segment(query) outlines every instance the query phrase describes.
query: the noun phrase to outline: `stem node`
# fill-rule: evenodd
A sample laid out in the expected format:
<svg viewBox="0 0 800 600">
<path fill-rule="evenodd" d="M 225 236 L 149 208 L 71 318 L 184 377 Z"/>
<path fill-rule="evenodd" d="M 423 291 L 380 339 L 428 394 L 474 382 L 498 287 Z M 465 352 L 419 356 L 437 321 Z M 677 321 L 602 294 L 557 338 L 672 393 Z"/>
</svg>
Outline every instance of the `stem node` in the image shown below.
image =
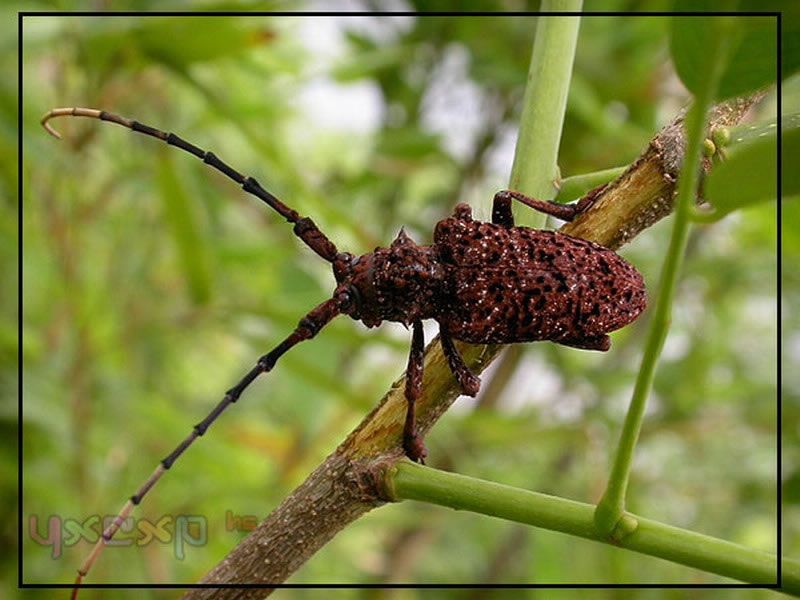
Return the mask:
<svg viewBox="0 0 800 600">
<path fill-rule="evenodd" d="M 637 519 L 630 514 L 624 513 L 619 519 L 610 535 L 611 542 L 618 543 L 620 542 L 632 534 L 638 529 L 639 523 Z"/>
<path fill-rule="evenodd" d="M 624 506 L 622 502 L 617 502 L 608 495 L 604 495 L 596 507 L 593 516 L 594 525 L 600 535 L 607 538 L 612 539 L 613 535 L 624 515 Z"/>
</svg>

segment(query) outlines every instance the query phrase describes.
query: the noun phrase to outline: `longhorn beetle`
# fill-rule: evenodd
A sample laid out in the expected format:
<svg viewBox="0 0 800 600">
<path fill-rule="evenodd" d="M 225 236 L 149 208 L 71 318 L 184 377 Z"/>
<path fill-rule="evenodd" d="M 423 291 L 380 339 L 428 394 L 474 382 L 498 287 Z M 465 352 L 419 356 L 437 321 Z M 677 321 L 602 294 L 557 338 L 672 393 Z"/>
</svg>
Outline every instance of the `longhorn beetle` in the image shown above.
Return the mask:
<svg viewBox="0 0 800 600">
<path fill-rule="evenodd" d="M 427 453 L 415 422 L 415 403 L 421 393 L 424 343 L 422 321 L 429 318 L 438 321 L 442 348 L 462 393 L 474 397 L 480 389 L 480 379 L 468 369 L 453 340 L 479 344 L 504 344 L 545 340 L 582 349 L 608 351 L 610 344 L 609 333 L 633 321 L 646 306 L 646 290 L 640 272 L 613 251 L 591 242 L 556 232 L 515 226 L 511 208 L 514 199 L 536 210 L 568 221 L 589 208 L 597 197 L 591 192 L 572 206 L 533 199 L 515 191 L 499 191 L 494 197 L 491 223 L 473 221 L 469 205 L 457 204 L 453 215 L 436 223 L 432 245 L 418 245 L 401 230 L 390 246 L 359 256 L 339 251 L 309 217 L 302 217 L 250 177 L 243 175 L 215 156 L 175 135 L 105 111 L 85 108 L 56 108 L 45 114 L 41 121 L 48 133 L 61 138 L 47 121 L 60 116 L 86 117 L 110 122 L 153 137 L 188 152 L 229 177 L 293 224 L 295 235 L 324 260 L 331 263 L 336 283 L 334 294 L 303 317 L 293 332 L 258 361 L 174 450 L 165 457 L 108 526 L 78 571 L 75 586 L 80 584 L 105 544 L 111 539 L 133 509 L 180 456 L 222 414 L 260 374 L 270 372 L 280 357 L 296 344 L 312 338 L 337 315 L 345 314 L 371 328 L 389 320 L 413 327 L 405 390 L 407 409 L 401 444 L 410 459 L 422 463 Z"/>
</svg>

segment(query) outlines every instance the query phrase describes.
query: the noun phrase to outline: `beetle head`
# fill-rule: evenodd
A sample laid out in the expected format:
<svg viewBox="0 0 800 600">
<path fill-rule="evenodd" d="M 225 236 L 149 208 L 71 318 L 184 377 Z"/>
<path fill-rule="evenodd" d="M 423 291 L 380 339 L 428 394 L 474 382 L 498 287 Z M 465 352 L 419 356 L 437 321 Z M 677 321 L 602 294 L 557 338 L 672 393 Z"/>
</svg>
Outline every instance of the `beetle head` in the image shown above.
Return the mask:
<svg viewBox="0 0 800 600">
<path fill-rule="evenodd" d="M 374 252 L 357 257 L 344 253 L 339 254 L 333 264 L 334 273 L 338 285 L 334 296 L 339 299 L 341 311 L 370 327 L 377 327 L 384 319 L 409 325 L 417 320 L 432 317 L 435 311 L 434 302 L 439 283 L 444 279 L 443 269 L 435 259 L 431 247 L 418 245 L 401 230 L 396 238 L 388 248 L 376 248 Z"/>
</svg>

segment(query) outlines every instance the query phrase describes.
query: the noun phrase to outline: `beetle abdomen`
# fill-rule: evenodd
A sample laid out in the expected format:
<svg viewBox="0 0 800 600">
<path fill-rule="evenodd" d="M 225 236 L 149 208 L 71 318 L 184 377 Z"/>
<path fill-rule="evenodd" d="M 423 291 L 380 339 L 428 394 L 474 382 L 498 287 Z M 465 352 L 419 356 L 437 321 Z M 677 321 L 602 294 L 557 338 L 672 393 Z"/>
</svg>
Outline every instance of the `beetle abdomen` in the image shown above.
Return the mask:
<svg viewBox="0 0 800 600">
<path fill-rule="evenodd" d="M 598 337 L 620 328 L 634 320 L 646 305 L 645 287 L 641 276 L 633 266 L 611 250 L 590 242 L 555 232 L 519 227 L 508 228 L 487 223 L 447 219 L 437 226 L 435 244 L 442 262 L 450 265 L 448 293 L 440 320 L 454 338 L 470 343 L 510 343 L 542 340 L 567 341 Z M 471 239 L 472 243 L 464 245 L 463 239 Z"/>
</svg>

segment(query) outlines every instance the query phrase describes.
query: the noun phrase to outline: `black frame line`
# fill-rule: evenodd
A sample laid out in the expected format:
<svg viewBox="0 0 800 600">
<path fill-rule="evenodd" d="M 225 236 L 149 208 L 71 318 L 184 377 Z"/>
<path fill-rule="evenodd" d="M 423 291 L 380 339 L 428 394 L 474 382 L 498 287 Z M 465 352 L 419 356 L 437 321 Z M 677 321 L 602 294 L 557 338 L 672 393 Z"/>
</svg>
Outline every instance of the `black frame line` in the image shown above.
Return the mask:
<svg viewBox="0 0 800 600">
<path fill-rule="evenodd" d="M 781 283 L 782 261 L 781 249 L 782 231 L 781 205 L 782 199 L 782 144 L 781 140 L 782 122 L 782 81 L 781 77 L 782 59 L 782 13 L 778 12 L 777 17 L 777 56 L 776 73 L 777 93 L 776 110 L 778 134 L 776 138 L 777 167 L 776 228 L 776 265 L 777 269 L 776 286 L 777 323 L 776 330 L 776 414 L 777 418 L 776 439 L 777 446 L 776 465 L 776 499 L 777 535 L 776 539 L 777 573 L 777 589 L 781 589 L 783 583 L 782 560 L 782 514 L 781 491 L 782 453 L 782 413 L 781 392 L 782 388 L 781 367 L 781 344 L 782 340 L 781 319 Z"/>
<path fill-rule="evenodd" d="M 481 11 L 473 12 L 434 11 L 428 12 L 399 11 L 378 13 L 365 11 L 340 12 L 328 11 L 288 12 L 257 12 L 215 11 L 197 12 L 175 11 L 151 12 L 124 11 L 116 12 L 88 11 L 18 11 L 17 44 L 18 74 L 18 169 L 18 370 L 18 539 L 17 556 L 19 589 L 73 589 L 74 583 L 28 583 L 23 580 L 23 463 L 23 354 L 22 350 L 23 328 L 23 155 L 23 21 L 25 17 L 239 17 L 244 15 L 254 17 L 395 16 L 439 17 L 460 16 L 468 17 L 483 16 L 507 17 L 516 16 L 542 17 L 557 16 L 602 17 L 607 16 L 649 17 L 700 16 L 777 16 L 777 69 L 776 80 L 778 133 L 782 127 L 782 11 L 710 12 L 706 11 L 690 12 L 630 12 L 624 11 L 535 13 L 520 11 L 498 13 Z M 560 584 L 533 583 L 528 584 L 442 583 L 335 583 L 301 584 L 286 583 L 270 584 L 137 583 L 82 583 L 78 588 L 97 589 L 193 589 L 200 588 L 223 589 L 284 588 L 293 589 L 340 588 L 435 589 L 673 589 L 764 589 L 781 590 L 783 581 L 781 560 L 782 548 L 782 507 L 780 491 L 782 456 L 782 411 L 781 394 L 782 382 L 781 353 L 782 331 L 780 326 L 782 313 L 781 290 L 782 255 L 782 144 L 778 136 L 776 147 L 777 156 L 776 243 L 777 271 L 777 335 L 776 390 L 777 426 L 776 431 L 777 579 L 775 584 L 725 583 L 692 584 L 646 583 L 637 584 L 625 583 L 612 584 L 590 583 Z"/>
</svg>

